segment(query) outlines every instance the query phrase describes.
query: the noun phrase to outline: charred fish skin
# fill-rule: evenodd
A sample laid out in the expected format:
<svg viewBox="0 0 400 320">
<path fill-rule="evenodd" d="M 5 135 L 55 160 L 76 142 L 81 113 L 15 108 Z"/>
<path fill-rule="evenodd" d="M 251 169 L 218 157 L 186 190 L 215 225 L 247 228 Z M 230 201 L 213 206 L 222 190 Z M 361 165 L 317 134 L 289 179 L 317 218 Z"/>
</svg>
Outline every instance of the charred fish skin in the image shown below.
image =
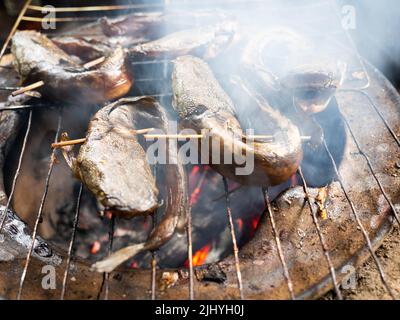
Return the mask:
<svg viewBox="0 0 400 320">
<path fill-rule="evenodd" d="M 152 213 L 159 205 L 158 198 L 159 192 L 146 157 L 146 153 L 134 134 L 133 117 L 135 110 L 135 105 L 121 100 L 107 106 L 96 113 L 90 123 L 85 143 L 81 146 L 77 158 L 73 162 L 73 171 L 96 196 L 99 202 L 107 209 L 122 217 L 130 218 L 139 215 Z M 123 132 L 132 132 L 129 136 Z"/>
<path fill-rule="evenodd" d="M 99 20 L 103 33 L 109 37 L 121 36 L 146 37 L 153 39 L 164 36 L 168 33 L 192 28 L 197 26 L 213 24 L 217 22 L 232 19 L 233 17 L 224 12 L 216 10 L 199 10 L 197 11 L 174 11 L 163 13 L 159 12 L 135 13 L 125 16 L 121 18 L 111 19 L 104 17 Z"/>
<path fill-rule="evenodd" d="M 133 77 L 126 65 L 127 64 L 126 53 L 122 48 L 117 48 L 108 55 L 103 62 L 90 69 L 85 69 L 74 59 L 58 47 L 49 39 L 45 36 L 35 31 L 17 31 L 12 40 L 12 51 L 16 59 L 15 65 L 25 82 L 45 81 L 43 94 L 53 99 L 90 104 L 100 103 L 115 99 L 128 93 L 133 83 Z"/>
<path fill-rule="evenodd" d="M 250 144 L 242 142 L 244 136 L 242 128 L 236 117 L 235 107 L 231 99 L 221 87 L 206 63 L 200 59 L 192 56 L 184 56 L 174 60 L 174 68 L 172 76 L 173 94 L 173 106 L 178 113 L 182 127 L 192 129 L 199 133 L 205 129 L 209 132 L 209 137 L 220 139 L 220 146 L 212 146 L 210 154 L 214 152 L 212 148 L 221 148 L 220 154 L 224 154 L 224 149 L 231 150 L 233 144 L 237 146 L 233 152 L 251 155 L 254 160 L 254 171 L 248 175 L 236 175 L 237 164 L 222 164 L 214 164 L 210 157 L 211 166 L 221 174 L 242 184 L 253 184 L 267 186 L 279 184 L 285 181 L 296 171 L 302 156 L 299 130 L 288 121 L 283 124 L 284 117 L 272 116 L 279 128 L 283 123 L 282 133 L 276 143 L 266 143 L 255 141 Z"/>
<path fill-rule="evenodd" d="M 18 135 L 18 133 L 24 122 L 25 117 L 23 112 L 15 110 L 11 110 L 9 111 L 4 111 L 0 112 L 0 204 L 6 205 L 7 201 L 7 196 L 5 192 L 3 171 L 6 159 L 6 158 Z M 31 98 L 24 94 L 22 94 L 14 97 L 10 95 L 5 105 L 7 107 L 15 105 L 20 105 L 25 103 Z"/>
<path fill-rule="evenodd" d="M 235 35 L 236 25 L 234 22 L 230 22 L 221 24 L 195 28 L 179 31 L 168 35 L 162 38 L 139 45 L 129 49 L 130 58 L 175 58 L 182 55 L 191 54 L 197 55 L 202 57 L 205 59 L 212 59 L 216 57 L 228 47 Z"/>
<path fill-rule="evenodd" d="M 92 61 L 105 55 L 109 55 L 112 49 L 111 45 L 107 42 L 101 41 L 93 37 L 92 38 L 88 37 L 78 36 L 73 37 L 69 36 L 61 36 L 52 38 L 53 43 L 69 55 L 72 55 L 78 57 L 83 61 L 87 62 Z"/>
<path fill-rule="evenodd" d="M 177 148 L 175 144 L 170 144 L 167 149 L 167 156 L 170 162 L 166 164 L 165 172 L 166 180 L 166 191 L 165 212 L 162 219 L 158 225 L 154 228 L 146 242 L 137 244 L 123 248 L 115 252 L 109 257 L 94 264 L 91 268 L 98 272 L 110 272 L 123 262 L 131 258 L 140 252 L 147 250 L 156 250 L 170 240 L 176 231 L 181 231 L 186 224 L 186 220 L 190 209 L 188 189 L 186 172 L 178 156 Z M 125 103 L 131 103 L 136 105 L 136 112 L 134 118 L 134 122 L 141 123 L 145 120 L 146 124 L 162 130 L 164 133 L 168 133 L 168 118 L 163 108 L 156 100 L 151 97 L 139 97 L 135 98 L 124 98 Z"/>
<path fill-rule="evenodd" d="M 3 172 L 6 159 L 11 148 L 14 144 L 19 132 L 25 121 L 25 117 L 24 112 L 13 110 L 0 112 L 0 224 L 4 221 L 4 225 L 1 233 L 2 241 L 0 241 L 0 261 L 8 261 L 21 258 L 25 258 L 32 243 L 32 236 L 29 231 L 27 224 L 20 219 L 17 214 L 10 209 L 6 207 L 9 199 L 4 186 L 4 176 Z M 36 237 L 32 256 L 52 265 L 57 265 L 61 263 L 61 259 L 42 238 Z M 14 97 L 10 96 L 5 105 L 8 106 L 19 105 L 27 102 L 32 97 L 22 94 Z"/>
<path fill-rule="evenodd" d="M 322 126 L 316 120 L 321 115 L 332 113 L 335 103 L 334 94 L 343 83 L 347 67 L 346 63 L 330 53 L 328 49 L 323 50 L 312 40 L 288 28 L 275 28 L 254 34 L 243 51 L 241 57 L 242 76 L 248 79 L 254 89 L 262 94 L 270 103 L 274 109 L 279 110 L 297 126 L 303 136 L 312 138 L 303 143 L 303 159 L 301 166 L 308 184 L 315 187 L 325 185 L 332 180 L 332 174 L 327 174 L 333 170 L 331 161 L 326 153 L 324 145 L 325 134 Z"/>
</svg>

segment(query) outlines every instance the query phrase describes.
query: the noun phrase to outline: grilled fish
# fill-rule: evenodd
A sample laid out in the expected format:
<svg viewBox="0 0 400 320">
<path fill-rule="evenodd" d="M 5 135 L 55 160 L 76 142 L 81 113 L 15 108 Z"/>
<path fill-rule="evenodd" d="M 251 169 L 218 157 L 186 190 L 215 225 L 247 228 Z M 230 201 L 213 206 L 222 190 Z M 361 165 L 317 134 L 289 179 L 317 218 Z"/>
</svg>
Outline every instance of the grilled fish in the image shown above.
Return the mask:
<svg viewBox="0 0 400 320">
<path fill-rule="evenodd" d="M 200 59 L 190 56 L 183 56 L 175 60 L 172 78 L 173 92 L 173 106 L 179 114 L 181 126 L 192 129 L 199 133 L 206 129 L 206 135 L 202 140 L 201 144 L 205 144 L 208 139 L 220 141 L 220 144 L 211 143 L 209 160 L 213 168 L 223 175 L 244 184 L 254 184 L 267 186 L 279 184 L 285 181 L 296 171 L 302 156 L 300 135 L 298 129 L 277 112 L 269 114 L 272 122 L 280 129 L 277 133 L 273 142 L 254 141 L 249 144 L 240 124 L 236 117 L 236 111 L 231 99 L 221 87 L 206 63 Z M 230 164 L 221 159 L 217 159 L 218 163 L 212 158 L 214 154 L 221 155 L 228 151 L 233 155 L 234 160 L 245 154 L 254 160 L 254 169 L 250 174 L 238 175 L 236 169 L 243 166 L 234 161 Z M 266 127 L 271 124 L 266 122 Z"/>
<path fill-rule="evenodd" d="M 53 43 L 60 48 L 69 55 L 77 57 L 82 61 L 87 62 L 92 61 L 105 55 L 109 55 L 112 49 L 111 45 L 106 41 L 102 41 L 95 37 L 85 37 L 77 36 L 73 37 L 69 36 L 60 36 L 52 38 Z"/>
<path fill-rule="evenodd" d="M 169 162 L 166 166 L 166 192 L 167 198 L 165 208 L 165 213 L 161 221 L 152 232 L 146 242 L 126 247 L 114 253 L 108 258 L 93 265 L 93 269 L 99 272 L 110 272 L 120 264 L 134 256 L 138 253 L 145 250 L 155 250 L 167 242 L 174 234 L 176 230 L 180 232 L 185 225 L 189 208 L 187 179 L 185 171 L 180 161 L 177 157 L 178 153 L 175 144 L 171 143 L 166 151 L 169 158 Z M 122 99 L 124 104 L 130 104 L 135 108 L 134 113 L 134 121 L 142 123 L 145 119 L 146 125 L 150 125 L 159 129 L 164 133 L 168 133 L 168 119 L 163 109 L 160 104 L 150 97 L 142 97 L 140 98 L 132 98 Z"/>
<path fill-rule="evenodd" d="M 25 117 L 23 112 L 14 110 L 0 112 L 0 226 L 2 226 L 1 234 L 2 240 L 0 244 L 0 261 L 7 261 L 19 258 L 25 258 L 32 244 L 32 237 L 28 225 L 19 218 L 18 215 L 7 206 L 9 199 L 6 193 L 4 185 L 4 176 L 3 172 L 6 158 L 18 135 L 20 129 L 24 122 Z M 43 239 L 37 236 L 33 247 L 33 256 L 49 264 L 56 265 L 61 264 L 61 259 L 50 247 Z M 22 94 L 14 97 L 10 96 L 5 104 L 6 107 L 24 104 L 32 97 Z"/>
<path fill-rule="evenodd" d="M 241 58 L 241 64 L 244 76 L 249 75 L 268 96 L 268 100 L 272 103 L 276 99 L 278 105 L 283 102 L 279 101 L 284 96 L 291 98 L 295 105 L 301 111 L 307 113 L 317 113 L 325 110 L 331 98 L 343 82 L 346 69 L 346 63 L 332 55 L 328 49 L 320 48 L 311 40 L 289 29 L 283 28 L 275 28 L 252 35 L 244 49 Z"/>
<path fill-rule="evenodd" d="M 174 58 L 180 56 L 180 55 L 191 54 L 199 55 L 205 59 L 210 59 L 214 58 L 227 48 L 227 47 L 231 42 L 235 34 L 235 23 L 223 23 L 217 25 L 194 28 L 176 32 L 168 35 L 160 39 L 145 43 L 134 47 L 129 50 L 130 55 L 137 57 L 164 58 Z"/>
<path fill-rule="evenodd" d="M 109 37 L 121 36 L 142 37 L 147 37 L 151 39 L 155 39 L 164 36 L 169 33 L 204 25 L 213 24 L 220 21 L 231 19 L 227 14 L 219 11 L 214 10 L 212 11 L 176 11 L 164 13 L 159 12 L 141 13 L 136 13 L 120 18 L 113 19 L 103 18 L 100 19 L 100 23 L 103 33 Z"/>
<path fill-rule="evenodd" d="M 86 142 L 81 146 L 77 158 L 73 157 L 72 150 L 63 149 L 64 156 L 75 175 L 81 180 L 96 197 L 99 203 L 106 209 L 111 211 L 117 215 L 129 218 L 141 214 L 148 214 L 152 212 L 159 206 L 158 199 L 159 192 L 154 178 L 146 158 L 146 153 L 134 134 L 134 115 L 136 107 L 134 103 L 126 103 L 122 100 L 111 104 L 99 110 L 91 120 L 86 138 Z M 129 136 L 125 132 L 132 132 Z"/>
<path fill-rule="evenodd" d="M 242 76 L 248 79 L 255 90 L 261 93 L 271 104 L 274 109 L 279 110 L 298 127 L 302 135 L 312 138 L 303 144 L 303 159 L 301 166 L 308 184 L 314 186 L 322 186 L 330 182 L 333 176 L 328 173 L 333 170 L 331 161 L 326 153 L 324 143 L 324 130 L 315 118 L 322 114 L 328 114 L 333 111 L 327 105 L 334 105 L 332 98 L 337 89 L 343 84 L 346 68 L 346 63 L 330 52 L 333 48 L 327 49 L 323 44 L 321 49 L 311 40 L 289 29 L 277 28 L 258 33 L 252 37 L 243 51 L 241 59 Z"/>
<path fill-rule="evenodd" d="M 12 40 L 12 51 L 16 59 L 15 66 L 25 82 L 33 82 L 42 80 L 46 83 L 43 89 L 43 94 L 51 98 L 70 102 L 91 103 L 99 103 L 114 99 L 124 95 L 130 90 L 133 82 L 132 76 L 126 66 L 126 54 L 122 48 L 117 48 L 101 63 L 90 69 L 83 68 L 79 63 L 44 35 L 34 31 L 17 31 Z"/>
<path fill-rule="evenodd" d="M 14 143 L 17 137 L 20 128 L 23 123 L 24 116 L 21 111 L 9 110 L 11 111 L 1 111 L 0 114 L 0 204 L 5 205 L 7 202 L 7 196 L 5 192 L 3 171 L 5 163 L 6 158 L 9 152 L 11 147 Z M 6 107 L 23 104 L 31 98 L 24 94 L 13 97 L 14 96 L 10 96 L 5 104 L 5 108 Z"/>
</svg>

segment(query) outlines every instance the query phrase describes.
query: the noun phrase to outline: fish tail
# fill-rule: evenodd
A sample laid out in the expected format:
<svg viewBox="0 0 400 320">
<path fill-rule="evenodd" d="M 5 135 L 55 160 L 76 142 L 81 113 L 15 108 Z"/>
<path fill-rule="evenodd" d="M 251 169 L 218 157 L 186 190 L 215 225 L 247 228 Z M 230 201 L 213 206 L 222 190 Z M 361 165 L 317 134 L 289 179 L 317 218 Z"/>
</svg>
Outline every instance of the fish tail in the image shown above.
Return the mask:
<svg viewBox="0 0 400 320">
<path fill-rule="evenodd" d="M 115 252 L 108 257 L 100 261 L 99 261 L 92 265 L 91 269 L 100 273 L 113 271 L 117 266 L 126 261 L 145 249 L 145 243 L 141 243 L 135 245 L 129 246 L 121 249 Z"/>
</svg>

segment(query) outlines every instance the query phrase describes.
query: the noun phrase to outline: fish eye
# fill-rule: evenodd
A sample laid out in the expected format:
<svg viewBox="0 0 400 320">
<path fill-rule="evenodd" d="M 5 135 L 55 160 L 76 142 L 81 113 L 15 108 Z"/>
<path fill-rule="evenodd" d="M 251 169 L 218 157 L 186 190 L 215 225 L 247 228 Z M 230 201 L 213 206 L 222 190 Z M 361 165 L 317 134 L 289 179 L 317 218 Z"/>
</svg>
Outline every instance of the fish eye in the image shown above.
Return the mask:
<svg viewBox="0 0 400 320">
<path fill-rule="evenodd" d="M 187 116 L 192 117 L 199 117 L 203 115 L 208 111 L 208 108 L 206 106 L 202 105 L 198 105 L 192 108 L 191 107 L 191 111 L 189 115 Z"/>
<path fill-rule="evenodd" d="M 100 191 L 97 193 L 99 198 L 104 199 L 106 196 L 106 194 L 102 191 Z"/>
</svg>

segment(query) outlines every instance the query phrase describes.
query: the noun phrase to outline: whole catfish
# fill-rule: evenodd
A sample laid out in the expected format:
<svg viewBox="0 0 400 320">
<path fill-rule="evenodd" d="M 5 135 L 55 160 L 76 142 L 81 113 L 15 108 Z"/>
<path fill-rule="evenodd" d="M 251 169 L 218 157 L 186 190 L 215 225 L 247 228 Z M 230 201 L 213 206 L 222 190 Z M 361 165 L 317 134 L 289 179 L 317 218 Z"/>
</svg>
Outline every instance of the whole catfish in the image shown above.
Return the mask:
<svg viewBox="0 0 400 320">
<path fill-rule="evenodd" d="M 64 149 L 64 154 L 68 163 L 76 176 L 81 180 L 96 197 L 99 203 L 106 209 L 118 215 L 129 218 L 141 214 L 147 214 L 153 212 L 158 206 L 158 196 L 159 192 L 154 178 L 146 158 L 146 153 L 134 133 L 135 124 L 134 115 L 136 108 L 134 103 L 127 103 L 123 100 L 113 103 L 99 110 L 90 121 L 85 143 L 80 147 L 78 155 L 75 159 L 71 150 Z M 132 132 L 129 136 L 126 132 Z"/>
<path fill-rule="evenodd" d="M 174 32 L 186 29 L 190 29 L 197 26 L 212 24 L 224 20 L 233 19 L 227 14 L 217 10 L 211 10 L 185 11 L 170 11 L 165 13 L 157 12 L 135 13 L 116 19 L 102 18 L 99 20 L 103 33 L 109 37 L 121 36 L 142 37 L 147 37 L 151 39 L 163 36 L 167 33 Z"/>
<path fill-rule="evenodd" d="M 308 114 L 321 112 L 325 110 L 335 92 L 343 83 L 347 66 L 345 62 L 338 58 L 338 54 L 333 53 L 334 48 L 328 48 L 327 46 L 319 45 L 310 39 L 295 31 L 288 28 L 272 28 L 251 35 L 241 54 L 240 63 L 244 77 L 250 77 L 268 96 L 268 100 L 272 101 L 278 99 L 278 105 L 282 96 L 289 96 L 300 111 Z"/>
<path fill-rule="evenodd" d="M 158 189 L 147 160 L 146 154 L 135 133 L 138 128 L 149 127 L 158 128 L 167 134 L 168 126 L 168 119 L 161 105 L 150 97 L 136 97 L 134 98 L 124 98 L 103 108 L 95 115 L 90 124 L 86 141 L 81 147 L 77 159 L 72 157 L 68 150 L 64 150 L 65 157 L 74 172 L 96 196 L 99 202 L 107 209 L 120 216 L 129 218 L 141 214 L 147 214 L 152 212 L 159 206 L 158 199 Z M 182 231 L 186 224 L 186 220 L 189 208 L 187 181 L 185 170 L 177 157 L 178 153 L 175 145 L 171 144 L 167 150 L 159 150 L 167 153 L 167 157 L 170 161 L 164 167 L 166 187 L 165 214 L 160 222 L 152 232 L 146 242 L 123 248 L 104 260 L 93 265 L 93 269 L 100 272 L 111 271 L 120 264 L 142 251 L 156 249 L 168 241 L 174 234 L 176 230 Z"/>
<path fill-rule="evenodd" d="M 42 80 L 45 84 L 41 90 L 44 95 L 53 99 L 61 100 L 69 102 L 75 102 L 91 104 L 105 102 L 125 95 L 130 89 L 133 83 L 133 78 L 126 65 L 127 61 L 126 54 L 122 48 L 116 48 L 106 56 L 103 62 L 91 68 L 85 69 L 79 60 L 75 59 L 58 47 L 55 43 L 45 36 L 35 31 L 17 31 L 12 39 L 12 51 L 15 57 L 15 65 L 24 82 L 34 82 Z"/>
<path fill-rule="evenodd" d="M 135 57 L 160 58 L 175 58 L 181 55 L 191 54 L 203 57 L 205 59 L 213 59 L 226 49 L 234 38 L 236 27 L 235 22 L 226 22 L 215 25 L 204 26 L 180 31 L 172 33 L 160 39 L 148 42 L 132 47 L 129 51 L 130 56 Z"/>
<path fill-rule="evenodd" d="M 207 132 L 200 143 L 204 145 L 209 138 L 213 141 L 220 141 L 220 144 L 211 143 L 209 161 L 213 168 L 223 175 L 240 183 L 247 184 L 254 184 L 266 186 L 279 184 L 287 180 L 297 169 L 302 157 L 301 141 L 298 129 L 288 120 L 277 112 L 270 114 L 269 123 L 265 123 L 265 127 L 278 127 L 273 142 L 251 141 L 245 136 L 242 128 L 236 116 L 235 108 L 231 99 L 221 87 L 207 64 L 201 59 L 191 56 L 183 56 L 175 60 L 172 78 L 173 94 L 173 106 L 179 114 L 181 127 L 192 129 L 198 133 Z M 237 174 L 237 169 L 244 166 L 235 160 L 229 163 L 219 158 L 216 163 L 212 157 L 216 154 L 223 154 L 227 151 L 233 154 L 233 159 L 239 159 L 243 155 L 254 161 L 254 169 L 248 174 Z M 252 115 L 257 118 L 257 112 Z"/>
</svg>

